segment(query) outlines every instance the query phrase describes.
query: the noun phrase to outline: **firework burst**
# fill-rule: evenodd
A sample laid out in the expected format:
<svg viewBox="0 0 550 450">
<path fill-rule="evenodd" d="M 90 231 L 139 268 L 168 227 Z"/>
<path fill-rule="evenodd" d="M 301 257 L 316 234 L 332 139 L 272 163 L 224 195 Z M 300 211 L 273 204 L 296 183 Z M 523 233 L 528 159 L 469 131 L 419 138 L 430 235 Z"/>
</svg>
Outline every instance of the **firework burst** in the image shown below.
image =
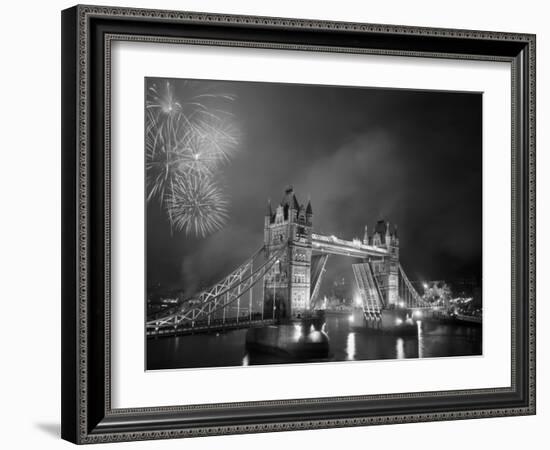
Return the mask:
<svg viewBox="0 0 550 450">
<path fill-rule="evenodd" d="M 170 221 L 175 228 L 188 234 L 204 237 L 222 228 L 228 220 L 227 208 L 228 202 L 219 186 L 210 178 L 201 178 L 194 176 L 189 176 L 177 179 L 173 185 L 172 190 L 167 202 Z"/>
<path fill-rule="evenodd" d="M 238 147 L 239 136 L 231 120 L 231 114 L 218 108 L 220 103 L 234 100 L 234 96 L 199 90 L 200 83 L 185 81 L 178 85 L 178 97 L 173 86 L 168 80 L 151 85 L 147 92 L 146 104 L 145 137 L 147 186 L 147 200 L 157 199 L 166 211 L 172 226 L 187 233 L 203 237 L 221 228 L 227 220 L 227 209 L 228 203 L 223 196 L 220 187 L 212 181 L 221 169 L 221 166 L 229 161 Z"/>
<path fill-rule="evenodd" d="M 236 97 L 232 95 L 223 93 L 210 92 L 200 88 L 203 84 L 196 82 L 185 80 L 178 84 L 180 97 L 177 98 L 173 84 L 167 81 L 152 84 L 147 91 L 146 105 L 146 109 L 156 116 L 159 120 L 171 120 L 182 121 L 191 127 L 209 119 L 221 120 L 225 117 L 229 117 L 232 115 L 227 111 L 217 107 L 220 102 L 232 102 Z"/>
<path fill-rule="evenodd" d="M 178 122 L 168 125 L 162 121 L 158 122 L 156 118 L 148 112 L 146 118 L 145 138 L 147 193 L 147 199 L 157 198 L 162 204 L 171 185 L 176 178 L 184 175 L 182 168 L 189 157 L 180 149 L 180 144 L 185 141 L 188 137 L 189 132 Z"/>
<path fill-rule="evenodd" d="M 212 175 L 215 171 L 219 170 L 221 165 L 228 162 L 231 158 L 238 145 L 238 136 L 235 129 L 227 122 L 215 121 L 204 121 L 200 124 L 193 127 L 179 143 L 177 151 L 180 164 L 179 169 L 182 171 L 188 171 L 205 176 Z"/>
<path fill-rule="evenodd" d="M 155 83 L 148 89 L 148 97 L 146 103 L 146 108 L 152 111 L 157 115 L 164 115 L 170 117 L 180 114 L 182 109 L 180 103 L 174 98 L 174 89 L 168 80 L 159 87 Z"/>
</svg>

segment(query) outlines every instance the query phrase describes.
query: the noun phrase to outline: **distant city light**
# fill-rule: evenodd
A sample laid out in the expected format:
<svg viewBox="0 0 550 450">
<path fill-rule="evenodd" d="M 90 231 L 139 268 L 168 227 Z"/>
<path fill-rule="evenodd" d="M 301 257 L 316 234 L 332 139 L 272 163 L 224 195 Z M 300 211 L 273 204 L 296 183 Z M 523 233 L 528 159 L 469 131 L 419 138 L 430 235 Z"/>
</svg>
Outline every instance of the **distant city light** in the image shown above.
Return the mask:
<svg viewBox="0 0 550 450">
<path fill-rule="evenodd" d="M 428 289 L 428 284 L 427 283 L 423 283 L 423 287 L 424 289 Z"/>
<path fill-rule="evenodd" d="M 416 310 L 416 312 L 415 310 L 413 314 L 414 316 L 414 317 L 418 318 L 422 317 L 422 312 L 418 310 Z"/>
<path fill-rule="evenodd" d="M 348 317 L 350 318 L 348 318 L 350 323 L 353 323 L 354 322 L 354 318 L 353 314 Z"/>
<path fill-rule="evenodd" d="M 395 323 L 397 325 L 401 325 L 403 322 L 404 321 L 400 318 L 396 318 Z"/>
<path fill-rule="evenodd" d="M 400 303 L 399 301 L 399 305 L 402 309 L 405 305 L 405 304 L 402 300 Z"/>
<path fill-rule="evenodd" d="M 361 297 L 357 296 L 355 298 L 355 302 L 356 306 L 362 306 L 362 301 Z"/>
</svg>

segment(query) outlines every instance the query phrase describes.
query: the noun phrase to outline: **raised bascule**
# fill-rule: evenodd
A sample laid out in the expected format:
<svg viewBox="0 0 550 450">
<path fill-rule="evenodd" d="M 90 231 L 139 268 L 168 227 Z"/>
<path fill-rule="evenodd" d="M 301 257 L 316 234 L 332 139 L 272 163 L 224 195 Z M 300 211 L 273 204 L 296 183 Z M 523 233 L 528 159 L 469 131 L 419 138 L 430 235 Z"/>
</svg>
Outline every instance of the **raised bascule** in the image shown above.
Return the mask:
<svg viewBox="0 0 550 450">
<path fill-rule="evenodd" d="M 348 256 L 356 260 L 352 265 L 359 295 L 357 304 L 366 326 L 381 322 L 383 310 L 401 310 L 410 312 L 430 307 L 416 291 L 399 262 L 399 240 L 396 227 L 384 221 L 378 221 L 370 235 L 365 225 L 363 239 L 347 240 L 315 233 L 313 228 L 314 216 L 311 200 L 305 205 L 299 203 L 293 188 L 289 186 L 285 191 L 282 200 L 275 208 L 268 202 L 264 220 L 264 241 L 262 246 L 244 263 L 216 284 L 181 303 L 174 311 L 147 321 L 146 326 L 148 336 L 249 327 L 267 323 L 280 323 L 302 320 L 313 315 L 320 308 L 319 291 L 328 258 L 332 255 Z"/>
</svg>

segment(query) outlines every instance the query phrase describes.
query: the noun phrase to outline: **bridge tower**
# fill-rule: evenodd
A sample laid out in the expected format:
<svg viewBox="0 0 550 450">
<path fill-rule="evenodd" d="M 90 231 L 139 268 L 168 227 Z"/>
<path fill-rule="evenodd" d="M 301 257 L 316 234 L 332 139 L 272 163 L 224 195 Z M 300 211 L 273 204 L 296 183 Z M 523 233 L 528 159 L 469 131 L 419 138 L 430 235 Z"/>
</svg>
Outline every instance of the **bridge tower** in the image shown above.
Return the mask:
<svg viewBox="0 0 550 450">
<path fill-rule="evenodd" d="M 384 296 L 387 305 L 397 305 L 399 302 L 399 240 L 397 234 L 397 227 L 390 228 L 390 223 L 380 219 L 375 226 L 373 235 L 369 239 L 371 245 L 387 249 L 388 256 L 371 261 L 374 272 L 379 286 Z"/>
<path fill-rule="evenodd" d="M 274 316 L 281 320 L 301 317 L 310 307 L 310 280 L 312 245 L 312 225 L 313 213 L 310 200 L 306 206 L 299 204 L 292 186 L 288 186 L 282 200 L 274 212 L 269 201 L 264 221 L 264 243 L 267 257 L 286 246 L 286 249 L 265 278 L 264 296 L 265 302 L 264 316 L 268 317 L 269 309 L 273 309 Z"/>
</svg>

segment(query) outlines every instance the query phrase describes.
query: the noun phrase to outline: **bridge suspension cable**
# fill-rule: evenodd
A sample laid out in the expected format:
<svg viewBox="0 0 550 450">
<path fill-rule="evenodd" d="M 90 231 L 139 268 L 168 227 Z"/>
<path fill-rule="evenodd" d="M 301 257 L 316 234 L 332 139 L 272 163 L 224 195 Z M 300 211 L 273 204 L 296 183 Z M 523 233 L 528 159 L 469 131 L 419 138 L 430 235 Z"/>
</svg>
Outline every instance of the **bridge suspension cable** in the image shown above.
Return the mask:
<svg viewBox="0 0 550 450">
<path fill-rule="evenodd" d="M 402 280 L 402 283 L 400 283 L 399 295 L 404 302 L 407 307 L 412 308 L 427 308 L 432 306 L 422 298 L 418 293 L 410 281 L 402 267 L 399 263 L 399 270 L 400 280 Z"/>
<path fill-rule="evenodd" d="M 191 299 L 186 300 L 176 312 L 162 317 L 147 321 L 146 326 L 148 331 L 156 331 L 162 328 L 174 328 L 187 325 L 193 326 L 196 321 L 206 321 L 209 326 L 212 317 L 216 312 L 227 307 L 238 300 L 268 273 L 275 263 L 282 255 L 285 249 L 284 247 L 272 253 L 261 266 L 254 270 L 254 260 L 265 247 L 261 247 L 249 259 L 230 274 L 214 285 Z"/>
<path fill-rule="evenodd" d="M 312 289 L 311 293 L 310 300 L 311 309 L 315 309 L 318 303 L 318 295 L 325 270 L 326 271 L 325 267 L 329 256 L 328 254 L 324 254 L 317 257 L 315 263 L 313 261 L 313 257 L 312 260 L 311 283 Z"/>
</svg>

